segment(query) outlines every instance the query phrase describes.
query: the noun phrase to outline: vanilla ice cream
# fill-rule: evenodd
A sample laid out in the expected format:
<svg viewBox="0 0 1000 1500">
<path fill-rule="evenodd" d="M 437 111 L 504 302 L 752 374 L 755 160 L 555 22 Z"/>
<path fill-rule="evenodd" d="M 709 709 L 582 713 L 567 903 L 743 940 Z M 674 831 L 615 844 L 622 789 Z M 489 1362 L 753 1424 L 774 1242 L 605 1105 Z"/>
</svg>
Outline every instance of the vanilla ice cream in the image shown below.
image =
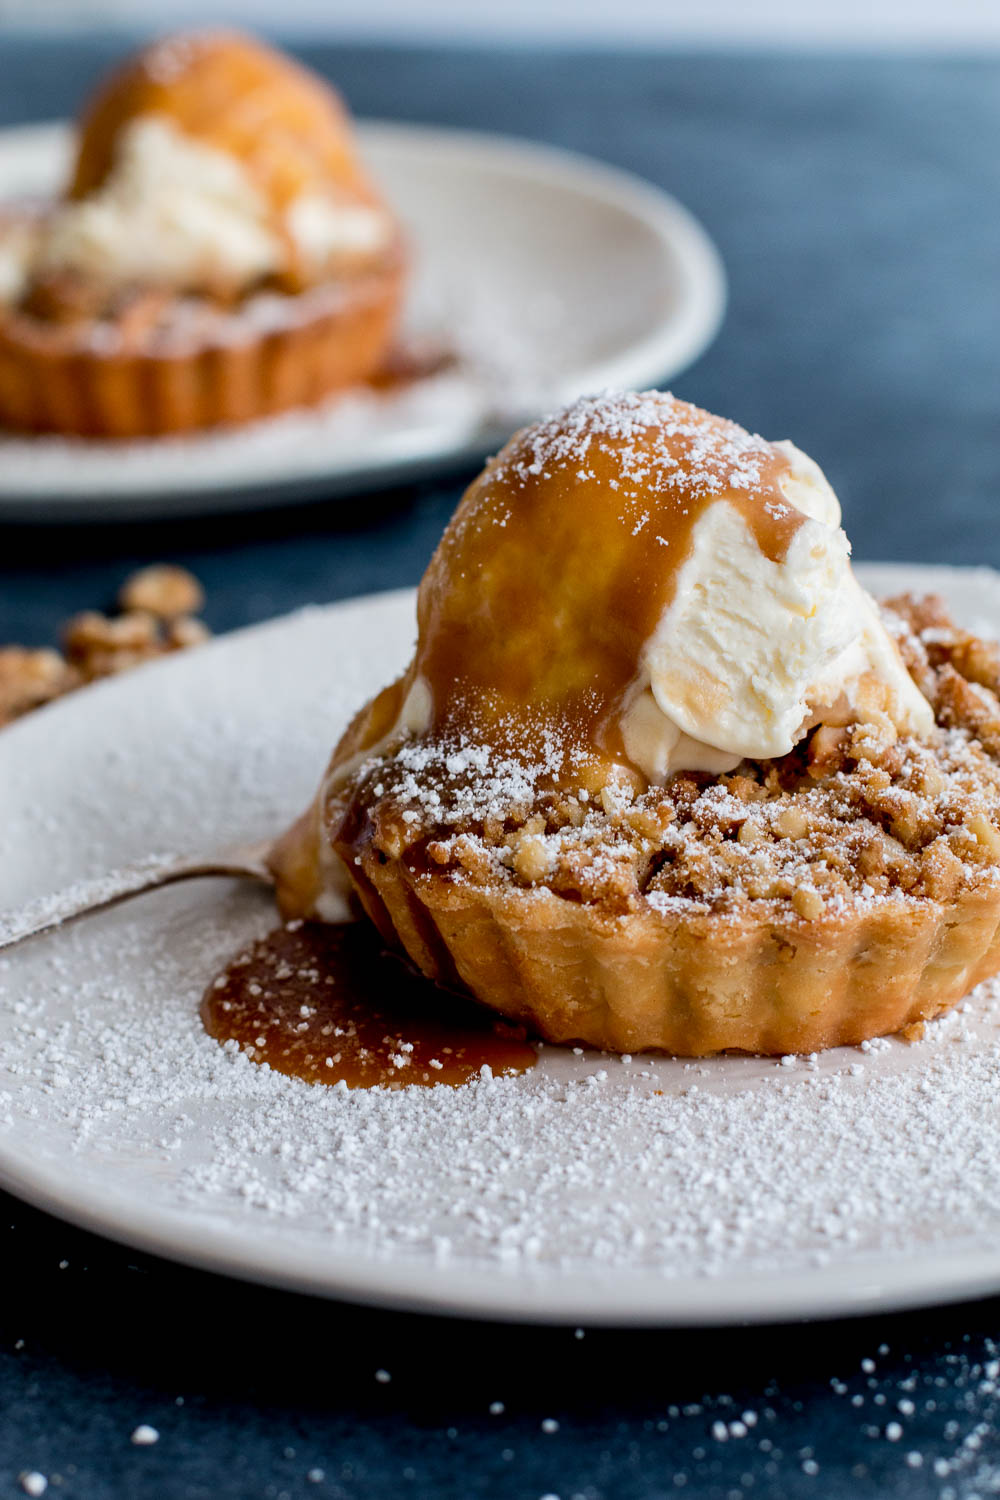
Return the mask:
<svg viewBox="0 0 1000 1500">
<path fill-rule="evenodd" d="M 329 194 L 303 193 L 281 210 L 268 202 L 238 158 L 184 133 L 165 115 L 152 114 L 135 117 L 120 131 L 112 171 L 98 190 L 79 200 L 65 201 L 46 219 L 43 234 L 8 245 L 0 268 L 0 296 L 12 300 L 26 282 L 28 256 L 35 273 L 77 273 L 105 282 L 155 284 L 191 288 L 220 286 L 237 290 L 285 271 L 292 254 L 307 276 L 318 276 L 335 258 L 371 255 L 385 247 L 393 233 L 388 215 L 380 208 L 350 200 L 332 186 Z"/>
<path fill-rule="evenodd" d="M 905 668 L 873 602 L 854 578 L 837 498 L 817 465 L 788 442 L 773 445 L 788 457 L 791 472 L 779 484 L 783 494 L 805 517 L 780 561 L 764 556 L 742 514 L 723 498 L 708 506 L 694 527 L 689 554 L 677 576 L 671 600 L 644 647 L 634 690 L 625 713 L 624 734 L 629 757 L 654 782 L 682 769 L 724 772 L 743 760 L 786 755 L 825 711 L 838 708 L 844 720 L 884 713 L 902 734 L 926 735 L 934 725 L 932 711 Z"/>
<path fill-rule="evenodd" d="M 279 270 L 285 252 L 271 225 L 269 207 L 236 157 L 186 136 L 166 116 L 150 115 L 135 118 L 121 130 L 112 170 L 99 190 L 80 200 L 63 203 L 50 220 L 37 264 L 39 270 L 76 272 L 105 279 L 186 285 L 218 283 L 246 284 Z"/>
</svg>

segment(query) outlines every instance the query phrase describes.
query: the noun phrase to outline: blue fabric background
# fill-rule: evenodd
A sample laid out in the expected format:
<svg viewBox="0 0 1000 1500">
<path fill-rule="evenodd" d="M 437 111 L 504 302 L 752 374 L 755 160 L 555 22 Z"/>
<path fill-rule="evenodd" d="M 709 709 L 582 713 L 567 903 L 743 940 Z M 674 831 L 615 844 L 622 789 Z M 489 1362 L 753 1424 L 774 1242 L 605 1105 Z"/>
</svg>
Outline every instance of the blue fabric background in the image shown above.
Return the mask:
<svg viewBox="0 0 1000 1500">
<path fill-rule="evenodd" d="M 36 1467 L 67 1500 L 113 1497 L 486 1496 L 644 1500 L 687 1493 L 717 1500 L 912 1496 L 962 1500 L 1000 1490 L 994 1334 L 1000 1324 L 997 1303 L 828 1326 L 706 1333 L 604 1333 L 497 1328 L 357 1310 L 244 1287 L 135 1256 L 5 1200 L 0 1221 L 5 1276 L 0 1302 L 0 1495 L 17 1494 L 16 1473 Z M 772 437 L 790 436 L 822 463 L 841 496 L 857 557 L 999 563 L 1000 61 L 964 59 L 377 50 L 311 46 L 304 55 L 341 85 L 358 113 L 513 132 L 571 146 L 635 170 L 674 192 L 702 218 L 721 247 L 732 283 L 729 315 L 717 344 L 675 384 L 680 393 Z M 380 495 L 235 520 L 87 528 L 0 527 L 0 640 L 47 642 L 72 609 L 107 605 L 132 565 L 164 557 L 190 564 L 206 582 L 213 628 L 235 627 L 299 605 L 416 581 L 467 475 Z M 69 114 L 122 41 L 0 41 L 0 124 Z M 720 1441 L 712 1427 L 747 1408 L 758 1414 L 757 1427 Z M 139 1421 L 161 1430 L 156 1447 L 133 1448 L 128 1435 Z"/>
</svg>

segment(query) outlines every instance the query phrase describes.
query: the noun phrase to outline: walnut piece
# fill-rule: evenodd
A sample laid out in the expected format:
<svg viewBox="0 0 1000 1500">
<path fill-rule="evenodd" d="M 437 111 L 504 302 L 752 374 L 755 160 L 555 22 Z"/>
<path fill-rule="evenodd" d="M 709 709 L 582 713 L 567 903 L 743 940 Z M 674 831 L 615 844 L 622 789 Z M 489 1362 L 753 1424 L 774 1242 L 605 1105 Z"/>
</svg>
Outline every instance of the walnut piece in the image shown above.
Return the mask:
<svg viewBox="0 0 1000 1500">
<path fill-rule="evenodd" d="M 41 705 L 78 686 L 81 680 L 77 671 L 66 663 L 59 653 L 49 648 L 29 649 L 16 646 L 0 648 L 0 727 Z"/>
<path fill-rule="evenodd" d="M 151 614 L 134 611 L 113 620 L 93 611 L 88 611 L 72 618 L 65 627 L 63 639 L 67 657 L 87 681 L 118 674 L 164 653 L 158 621 Z"/>
<path fill-rule="evenodd" d="M 168 621 L 196 614 L 203 608 L 205 600 L 203 588 L 197 579 L 185 569 L 173 565 L 159 564 L 140 569 L 127 579 L 119 594 L 119 606 L 124 611 L 144 611 L 161 620 Z"/>
<path fill-rule="evenodd" d="M 0 647 L 0 727 L 23 714 L 86 683 L 121 672 L 168 653 L 198 645 L 210 636 L 208 628 L 191 613 L 202 606 L 205 597 L 199 581 L 182 568 L 159 565 L 135 572 L 126 582 L 119 595 L 125 612 L 113 618 L 89 609 L 71 618 L 63 628 L 64 655 L 53 649 L 30 649 L 17 646 Z"/>
<path fill-rule="evenodd" d="M 206 642 L 211 636 L 211 632 L 203 621 L 189 616 L 183 616 L 166 623 L 164 637 L 169 649 L 184 649 Z"/>
</svg>

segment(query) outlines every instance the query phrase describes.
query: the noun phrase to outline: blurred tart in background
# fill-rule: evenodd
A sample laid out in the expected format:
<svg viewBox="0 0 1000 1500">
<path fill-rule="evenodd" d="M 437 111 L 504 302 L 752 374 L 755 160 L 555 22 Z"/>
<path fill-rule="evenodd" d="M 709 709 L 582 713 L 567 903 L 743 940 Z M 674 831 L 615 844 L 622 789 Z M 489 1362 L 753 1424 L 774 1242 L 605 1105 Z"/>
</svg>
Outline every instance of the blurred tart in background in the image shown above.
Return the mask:
<svg viewBox="0 0 1000 1500">
<path fill-rule="evenodd" d="M 62 199 L 32 212 L 13 208 L 0 218 L 0 424 L 20 430 L 120 438 L 182 432 L 251 420 L 321 400 L 377 373 L 393 337 L 403 288 L 405 257 L 398 223 L 363 172 L 346 108 L 324 81 L 278 52 L 241 33 L 214 31 L 168 37 L 140 53 L 104 84 L 83 115 L 71 180 Z"/>
</svg>

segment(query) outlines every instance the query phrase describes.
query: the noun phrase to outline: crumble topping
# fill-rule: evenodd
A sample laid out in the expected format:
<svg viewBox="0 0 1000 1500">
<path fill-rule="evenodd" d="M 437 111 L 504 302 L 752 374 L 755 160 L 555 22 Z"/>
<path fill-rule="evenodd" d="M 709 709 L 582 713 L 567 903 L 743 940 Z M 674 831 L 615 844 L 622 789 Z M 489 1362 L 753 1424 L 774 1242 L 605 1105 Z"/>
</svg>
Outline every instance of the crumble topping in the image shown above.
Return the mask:
<svg viewBox="0 0 1000 1500">
<path fill-rule="evenodd" d="M 118 285 L 70 271 L 39 274 L 3 314 L 21 336 L 42 347 L 75 347 L 106 356 L 128 353 L 168 354 L 182 352 L 205 340 L 224 346 L 236 346 L 258 336 L 302 326 L 319 317 L 339 311 L 346 299 L 368 296 L 374 279 L 395 268 L 396 254 L 391 244 L 376 261 L 344 267 L 343 274 L 291 291 L 272 279 L 239 293 L 220 284 L 198 292 L 161 286 Z M 0 217 L 0 290 L 4 279 L 5 248 L 10 238 Z"/>
<path fill-rule="evenodd" d="M 621 915 L 647 905 L 666 911 L 680 902 L 726 915 L 765 901 L 810 920 L 851 902 L 909 897 L 948 901 L 963 887 L 1000 876 L 1000 647 L 956 628 L 940 600 L 903 597 L 887 602 L 884 613 L 911 675 L 934 709 L 937 728 L 930 740 L 899 739 L 889 720 L 844 727 L 820 725 L 785 758 L 744 763 L 722 778 L 687 772 L 639 792 L 624 778 L 593 785 L 593 760 L 554 733 L 533 764 L 461 738 L 443 742 L 413 739 L 360 767 L 347 795 L 365 815 L 375 850 L 382 858 L 403 858 L 417 874 L 435 874 L 455 882 L 547 891 Z M 581 785 L 566 791 L 577 771 Z"/>
</svg>

